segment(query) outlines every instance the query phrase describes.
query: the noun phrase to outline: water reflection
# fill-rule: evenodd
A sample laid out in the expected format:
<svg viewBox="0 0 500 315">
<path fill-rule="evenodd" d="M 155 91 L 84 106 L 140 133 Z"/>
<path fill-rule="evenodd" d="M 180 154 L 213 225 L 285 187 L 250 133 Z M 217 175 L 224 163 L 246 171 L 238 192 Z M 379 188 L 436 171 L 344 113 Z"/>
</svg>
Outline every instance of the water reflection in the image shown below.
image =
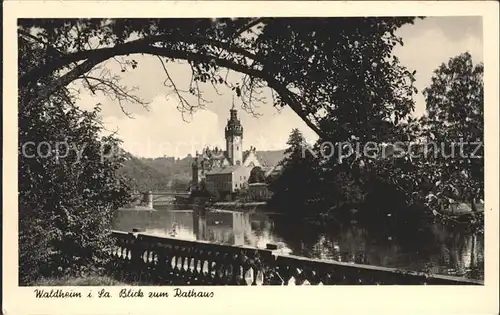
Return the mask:
<svg viewBox="0 0 500 315">
<path fill-rule="evenodd" d="M 293 254 L 307 257 L 375 265 L 425 271 L 436 274 L 448 274 L 483 279 L 484 269 L 484 241 L 482 235 L 470 234 L 450 229 L 440 225 L 434 225 L 424 228 L 416 228 L 409 226 L 364 227 L 357 225 L 340 225 L 319 226 L 299 220 L 292 220 L 284 216 L 259 213 L 253 213 L 234 211 L 210 211 L 203 214 L 199 211 L 162 209 L 157 211 L 137 210 L 120 210 L 115 218 L 113 229 L 131 232 L 135 228 L 140 228 L 147 234 L 173 237 L 189 240 L 202 240 L 223 244 L 252 246 L 265 249 L 267 243 L 280 244 Z"/>
<path fill-rule="evenodd" d="M 164 209 L 155 211 L 122 209 L 118 212 L 113 222 L 113 230 L 130 231 L 137 228 L 141 229 L 144 233 L 159 236 L 165 236 L 174 237 L 187 240 L 200 240 L 229 245 L 248 245 L 260 248 L 265 248 L 267 243 L 283 243 L 283 239 L 277 236 L 273 231 L 273 223 L 266 215 L 259 213 L 249 213 L 234 211 L 222 210 L 212 211 L 204 213 L 200 211 L 186 210 L 176 210 Z"/>
</svg>

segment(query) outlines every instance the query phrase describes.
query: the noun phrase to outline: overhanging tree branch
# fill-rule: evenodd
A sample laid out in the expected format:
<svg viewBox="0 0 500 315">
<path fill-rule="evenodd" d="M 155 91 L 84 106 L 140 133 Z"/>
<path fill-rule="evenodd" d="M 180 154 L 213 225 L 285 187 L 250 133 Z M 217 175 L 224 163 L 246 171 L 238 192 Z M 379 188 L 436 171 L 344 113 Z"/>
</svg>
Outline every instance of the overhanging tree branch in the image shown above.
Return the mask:
<svg viewBox="0 0 500 315">
<path fill-rule="evenodd" d="M 275 79 L 272 74 L 260 69 L 254 69 L 246 65 L 239 64 L 230 60 L 218 58 L 207 54 L 195 53 L 167 48 L 144 45 L 140 43 L 119 45 L 111 48 L 106 48 L 75 53 L 62 58 L 55 62 L 46 66 L 46 71 L 53 71 L 61 68 L 84 57 L 88 57 L 88 59 L 62 76 L 43 90 L 43 92 L 34 100 L 30 104 L 36 103 L 45 99 L 60 88 L 65 86 L 83 74 L 89 71 L 98 64 L 112 57 L 116 56 L 132 54 L 148 54 L 176 59 L 181 59 L 194 62 L 214 63 L 218 66 L 224 67 L 256 78 L 260 78 L 267 82 L 268 86 L 277 92 L 284 102 L 291 107 L 308 126 L 318 134 L 321 135 L 321 130 L 309 119 L 307 114 L 302 108 L 302 104 L 299 96 L 292 92 L 282 83 Z M 22 84 L 23 77 L 19 83 Z"/>
<path fill-rule="evenodd" d="M 174 44 L 190 44 L 205 45 L 213 47 L 218 47 L 227 50 L 228 52 L 238 54 L 253 60 L 258 60 L 258 56 L 242 48 L 233 45 L 229 42 L 225 42 L 208 39 L 204 37 L 186 37 L 182 38 L 178 36 L 168 35 L 159 35 L 144 38 L 111 47 L 102 48 L 91 50 L 84 50 L 62 55 L 54 62 L 45 65 L 28 72 L 20 77 L 18 82 L 20 86 L 25 86 L 32 82 L 36 81 L 41 77 L 47 74 L 63 68 L 73 63 L 90 58 L 94 55 L 109 56 L 105 58 L 107 59 L 118 55 L 131 54 L 141 47 L 147 47 L 159 42 Z M 116 54 L 117 49 L 120 53 Z"/>
</svg>

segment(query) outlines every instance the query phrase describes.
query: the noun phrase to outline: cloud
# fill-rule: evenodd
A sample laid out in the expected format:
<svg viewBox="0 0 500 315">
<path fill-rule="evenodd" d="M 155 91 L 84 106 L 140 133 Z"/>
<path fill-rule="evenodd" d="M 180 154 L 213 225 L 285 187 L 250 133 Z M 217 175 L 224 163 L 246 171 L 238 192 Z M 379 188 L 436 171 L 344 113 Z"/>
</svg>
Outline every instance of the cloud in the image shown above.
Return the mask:
<svg viewBox="0 0 500 315">
<path fill-rule="evenodd" d="M 422 93 L 423 89 L 430 85 L 433 71 L 440 66 L 443 62 L 447 62 L 451 58 L 468 51 L 472 56 L 475 62 L 483 62 L 483 57 L 482 38 L 471 32 L 465 33 L 463 37 L 449 36 L 440 28 L 427 28 L 423 31 L 419 31 L 419 23 L 427 23 L 425 19 L 412 26 L 406 26 L 400 30 L 399 35 L 403 37 L 404 42 L 404 46 L 398 46 L 393 53 L 400 59 L 401 63 L 411 69 L 417 70 L 415 77 L 416 80 L 415 85 L 419 91 L 418 95 L 415 97 L 416 105 L 416 115 L 422 115 L 425 111 L 425 99 Z M 434 21 L 431 18 L 429 23 Z"/>
<path fill-rule="evenodd" d="M 117 137 L 124 141 L 123 148 L 135 155 L 145 157 L 156 157 L 165 155 L 181 157 L 191 154 L 207 145 L 216 142 L 220 136 L 220 132 L 217 127 L 218 123 L 218 116 L 210 110 L 200 110 L 191 115 L 186 113 L 183 120 L 182 114 L 177 108 L 178 102 L 174 99 L 163 96 L 156 96 L 149 105 L 149 113 L 145 115 L 134 114 L 132 119 L 123 114 L 119 115 L 106 116 L 102 119 L 107 130 L 104 135 L 117 130 Z M 86 97 L 82 102 L 86 104 L 93 104 L 100 102 L 109 106 L 119 106 L 102 97 Z M 88 109 L 88 106 L 81 106 Z"/>
<path fill-rule="evenodd" d="M 248 138 L 258 150 L 277 150 L 286 148 L 288 139 L 292 129 L 296 128 L 301 131 L 308 142 L 315 142 L 318 138 L 315 132 L 309 128 L 303 120 L 289 107 L 285 107 L 264 125 L 261 126 L 253 130 L 248 131 L 249 135 L 244 137 Z"/>
<path fill-rule="evenodd" d="M 137 156 L 148 157 L 169 156 L 182 157 L 202 150 L 205 146 L 225 148 L 224 124 L 229 115 L 229 111 L 223 111 L 227 117 L 221 117 L 212 111 L 207 109 L 196 111 L 193 115 L 187 114 L 183 115 L 177 108 L 178 103 L 175 99 L 157 95 L 148 106 L 149 111 L 141 114 L 134 111 L 132 120 L 119 110 L 119 105 L 103 95 L 95 96 L 82 94 L 77 102 L 80 108 L 90 110 L 98 103 L 102 103 L 103 113 L 103 122 L 106 128 L 103 132 L 104 136 L 116 131 L 116 136 L 122 140 L 124 149 Z M 240 109 L 239 115 L 244 128 L 244 148 L 255 147 L 259 150 L 280 150 L 286 148 L 288 139 L 292 129 L 299 128 L 308 142 L 314 142 L 318 138 L 315 132 L 308 127 L 292 109 L 286 107 L 279 112 L 273 112 L 265 119 L 259 118 L 254 121 Z"/>
</svg>

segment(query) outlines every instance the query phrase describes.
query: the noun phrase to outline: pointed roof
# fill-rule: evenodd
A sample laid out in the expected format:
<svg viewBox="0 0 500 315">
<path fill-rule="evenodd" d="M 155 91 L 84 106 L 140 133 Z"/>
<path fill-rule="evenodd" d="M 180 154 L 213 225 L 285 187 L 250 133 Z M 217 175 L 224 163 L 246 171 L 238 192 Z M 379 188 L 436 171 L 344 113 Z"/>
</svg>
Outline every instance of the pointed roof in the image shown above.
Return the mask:
<svg viewBox="0 0 500 315">
<path fill-rule="evenodd" d="M 225 134 L 226 138 L 229 136 L 237 135 L 242 137 L 243 135 L 243 128 L 239 119 L 238 120 L 237 111 L 234 105 L 234 97 L 233 95 L 233 100 L 232 107 L 230 110 L 230 117 L 228 120 L 225 130 Z"/>
</svg>

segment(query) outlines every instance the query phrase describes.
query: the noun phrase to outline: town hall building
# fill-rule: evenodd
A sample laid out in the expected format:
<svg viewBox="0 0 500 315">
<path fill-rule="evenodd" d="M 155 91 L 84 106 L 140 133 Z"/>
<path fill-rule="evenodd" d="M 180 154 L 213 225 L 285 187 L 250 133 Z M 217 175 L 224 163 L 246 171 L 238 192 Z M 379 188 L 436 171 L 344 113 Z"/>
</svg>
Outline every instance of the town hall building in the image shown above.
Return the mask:
<svg viewBox="0 0 500 315">
<path fill-rule="evenodd" d="M 197 187 L 203 181 L 207 190 L 214 195 L 222 196 L 230 194 L 241 190 L 248 181 L 250 173 L 253 168 L 261 165 L 256 153 L 256 148 L 251 146 L 249 150 L 243 150 L 243 127 L 237 115 L 237 111 L 234 107 L 233 103 L 225 130 L 226 147 L 225 150 L 216 147 L 212 149 L 207 147 L 200 153 L 197 152 L 192 165 L 192 184 Z"/>
</svg>

